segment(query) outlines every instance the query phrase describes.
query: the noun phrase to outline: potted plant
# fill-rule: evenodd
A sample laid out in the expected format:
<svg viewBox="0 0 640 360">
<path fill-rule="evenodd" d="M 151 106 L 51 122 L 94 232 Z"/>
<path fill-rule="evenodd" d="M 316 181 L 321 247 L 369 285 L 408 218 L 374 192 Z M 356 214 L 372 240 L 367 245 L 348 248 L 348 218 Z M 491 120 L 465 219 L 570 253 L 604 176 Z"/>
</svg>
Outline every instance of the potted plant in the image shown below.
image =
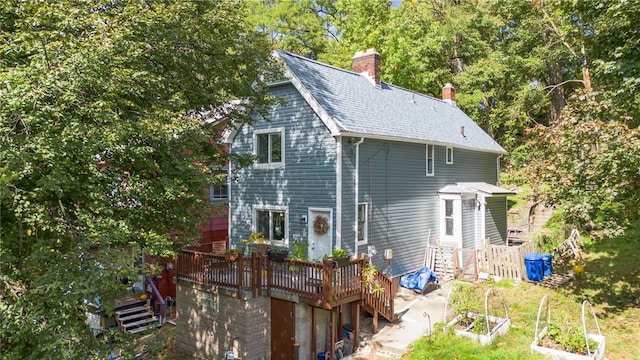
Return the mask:
<svg viewBox="0 0 640 360">
<path fill-rule="evenodd" d="M 288 252 L 289 252 L 288 248 L 280 246 L 270 246 L 268 250 L 268 258 L 273 261 L 281 262 L 288 256 Z"/>
<path fill-rule="evenodd" d="M 337 248 L 333 250 L 332 257 L 335 261 L 339 267 L 348 265 L 349 261 L 349 258 L 345 250 L 340 248 Z"/>
<path fill-rule="evenodd" d="M 247 244 L 248 247 L 255 247 L 256 252 L 260 255 L 263 256 L 267 255 L 267 249 L 268 247 L 265 240 L 264 234 L 261 232 L 252 232 L 248 239 L 242 239 L 241 242 Z"/>
<path fill-rule="evenodd" d="M 225 258 L 225 260 L 233 262 L 235 262 L 238 258 L 242 250 L 233 248 L 229 248 L 231 249 L 227 249 L 224 254 Z"/>
<path fill-rule="evenodd" d="M 292 260 L 301 261 L 307 261 L 307 253 L 308 245 L 307 241 L 294 240 L 292 246 L 292 253 L 290 257 L 288 257 Z M 289 270 L 295 272 L 300 271 L 300 265 L 291 264 L 289 266 Z"/>
<path fill-rule="evenodd" d="M 378 294 L 384 292 L 384 287 L 380 283 L 377 278 L 379 272 L 377 268 L 371 263 L 367 263 L 362 270 L 362 281 L 363 285 L 368 292 Z"/>
</svg>

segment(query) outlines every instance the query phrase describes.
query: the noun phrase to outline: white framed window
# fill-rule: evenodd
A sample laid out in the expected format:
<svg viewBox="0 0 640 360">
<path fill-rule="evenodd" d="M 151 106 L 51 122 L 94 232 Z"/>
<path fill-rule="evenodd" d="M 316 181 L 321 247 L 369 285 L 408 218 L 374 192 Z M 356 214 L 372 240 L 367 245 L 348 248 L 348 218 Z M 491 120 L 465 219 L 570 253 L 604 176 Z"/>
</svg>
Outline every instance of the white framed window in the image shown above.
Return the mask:
<svg viewBox="0 0 640 360">
<path fill-rule="evenodd" d="M 446 150 L 446 164 L 453 164 L 453 147 L 447 147 Z"/>
<path fill-rule="evenodd" d="M 228 184 L 227 180 L 228 168 L 226 165 L 225 167 L 218 169 L 213 169 L 213 180 L 209 190 L 210 199 L 210 203 L 213 203 L 228 200 Z"/>
<path fill-rule="evenodd" d="M 274 167 L 278 167 L 284 164 L 284 128 L 277 128 L 275 129 L 271 129 L 255 131 L 254 136 L 254 154 L 257 158 L 256 162 L 256 166 L 265 168 Z"/>
<path fill-rule="evenodd" d="M 426 175 L 429 176 L 433 176 L 435 172 L 435 168 L 434 170 L 435 164 L 435 145 L 431 144 L 427 144 L 426 147 Z"/>
<path fill-rule="evenodd" d="M 358 227 L 357 231 L 358 235 L 358 244 L 364 244 L 368 242 L 368 220 L 369 216 L 368 207 L 368 203 L 358 203 Z"/>
<path fill-rule="evenodd" d="M 440 197 L 440 238 L 443 243 L 453 244 L 457 246 L 462 246 L 462 218 L 461 195 L 457 194 L 442 194 Z"/>
<path fill-rule="evenodd" d="M 453 207 L 454 205 L 454 200 L 450 199 L 445 199 L 444 202 L 444 208 L 445 206 L 444 213 L 445 235 L 448 236 L 454 236 L 454 225 L 455 223 Z"/>
<path fill-rule="evenodd" d="M 288 235 L 288 211 L 286 207 L 256 207 L 254 216 L 255 231 L 263 233 L 266 241 L 278 243 L 285 243 Z"/>
</svg>

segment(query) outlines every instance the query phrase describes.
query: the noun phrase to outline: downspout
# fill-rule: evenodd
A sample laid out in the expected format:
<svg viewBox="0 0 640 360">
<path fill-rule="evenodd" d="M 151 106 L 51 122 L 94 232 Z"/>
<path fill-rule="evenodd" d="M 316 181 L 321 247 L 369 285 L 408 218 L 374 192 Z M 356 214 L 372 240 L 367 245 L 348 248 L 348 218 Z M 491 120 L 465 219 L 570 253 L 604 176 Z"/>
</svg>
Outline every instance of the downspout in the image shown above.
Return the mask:
<svg viewBox="0 0 640 360">
<path fill-rule="evenodd" d="M 354 172 L 355 176 L 354 203 L 355 201 L 354 208 L 354 258 L 358 258 L 358 231 L 357 233 L 358 225 L 358 214 L 359 192 L 359 145 L 363 143 L 364 138 L 360 138 L 360 140 L 354 144 L 355 148 L 355 165 Z"/>
<path fill-rule="evenodd" d="M 499 154 L 496 159 L 496 186 L 500 186 L 500 159 L 502 158 L 503 154 Z"/>
</svg>

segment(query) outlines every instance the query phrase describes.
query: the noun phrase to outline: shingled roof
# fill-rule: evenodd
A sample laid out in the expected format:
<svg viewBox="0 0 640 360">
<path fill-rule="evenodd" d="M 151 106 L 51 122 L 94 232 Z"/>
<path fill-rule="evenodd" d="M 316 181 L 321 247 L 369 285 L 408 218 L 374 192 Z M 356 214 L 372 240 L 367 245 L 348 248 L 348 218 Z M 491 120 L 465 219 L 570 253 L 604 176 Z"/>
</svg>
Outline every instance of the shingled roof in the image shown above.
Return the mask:
<svg viewBox="0 0 640 360">
<path fill-rule="evenodd" d="M 494 153 L 506 153 L 503 148 L 459 108 L 448 102 L 386 83 L 375 84 L 368 76 L 341 69 L 287 52 L 278 50 L 273 54 L 282 60 L 292 83 L 325 123 L 331 132 L 335 135 L 375 138 L 418 143 L 431 143 Z"/>
</svg>

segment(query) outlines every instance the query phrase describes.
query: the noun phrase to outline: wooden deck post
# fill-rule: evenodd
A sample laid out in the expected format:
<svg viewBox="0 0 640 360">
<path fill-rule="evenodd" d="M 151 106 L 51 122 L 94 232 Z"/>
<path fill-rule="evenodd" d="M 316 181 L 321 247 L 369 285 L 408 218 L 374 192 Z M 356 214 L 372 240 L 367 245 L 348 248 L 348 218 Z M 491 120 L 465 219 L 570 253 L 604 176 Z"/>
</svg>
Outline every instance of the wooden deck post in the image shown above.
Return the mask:
<svg viewBox="0 0 640 360">
<path fill-rule="evenodd" d="M 332 259 L 324 259 L 322 265 L 323 263 L 323 283 L 322 290 L 323 294 L 322 295 L 325 302 L 331 302 L 332 298 L 332 279 L 333 263 Z"/>
<path fill-rule="evenodd" d="M 246 263 L 247 259 L 243 256 L 239 256 L 239 257 L 235 264 L 237 268 L 237 292 L 238 298 L 242 298 L 243 277 L 244 264 Z"/>
<path fill-rule="evenodd" d="M 311 307 L 311 352 L 314 356 L 317 352 L 316 343 L 317 338 L 316 323 L 316 309 L 315 307 Z"/>
<path fill-rule="evenodd" d="M 357 349 L 359 346 L 359 342 L 360 320 L 360 303 L 358 302 L 354 302 L 352 306 L 351 316 L 352 318 L 351 322 L 354 327 L 354 349 Z"/>
</svg>

